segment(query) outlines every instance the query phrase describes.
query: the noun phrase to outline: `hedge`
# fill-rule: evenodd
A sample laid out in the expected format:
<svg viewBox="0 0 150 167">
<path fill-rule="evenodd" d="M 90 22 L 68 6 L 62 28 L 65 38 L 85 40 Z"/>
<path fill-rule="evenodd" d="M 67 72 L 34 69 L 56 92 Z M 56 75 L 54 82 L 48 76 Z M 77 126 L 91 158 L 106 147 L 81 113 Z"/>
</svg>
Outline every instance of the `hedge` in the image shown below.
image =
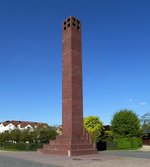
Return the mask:
<svg viewBox="0 0 150 167">
<path fill-rule="evenodd" d="M 116 139 L 116 140 L 111 142 L 107 142 L 107 148 L 105 149 L 109 150 L 113 150 L 128 149 L 136 149 L 141 147 L 142 145 L 142 139 L 140 138 L 118 138 L 120 139 Z"/>
<path fill-rule="evenodd" d="M 39 148 L 42 148 L 42 144 L 40 143 L 12 143 L 6 142 L 8 143 L 0 143 L 0 150 L 13 150 L 28 151 L 35 151 Z"/>
</svg>

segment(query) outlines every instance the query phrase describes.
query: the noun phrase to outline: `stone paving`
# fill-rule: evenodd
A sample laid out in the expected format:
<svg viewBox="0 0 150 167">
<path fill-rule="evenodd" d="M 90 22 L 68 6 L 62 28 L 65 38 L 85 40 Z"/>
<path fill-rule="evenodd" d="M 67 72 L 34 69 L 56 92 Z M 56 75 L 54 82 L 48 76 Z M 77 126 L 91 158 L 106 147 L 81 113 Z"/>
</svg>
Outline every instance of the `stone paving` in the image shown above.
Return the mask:
<svg viewBox="0 0 150 167">
<path fill-rule="evenodd" d="M 64 156 L 40 155 L 35 152 L 18 152 L 0 151 L 0 167 L 114 167 L 118 166 L 125 167 L 149 167 L 146 165 L 150 164 L 150 159 L 135 158 L 130 157 L 126 157 L 113 154 L 112 155 L 113 151 L 111 151 L 111 155 L 109 152 L 100 152 L 99 154 L 84 156 L 78 156 L 70 157 Z M 149 154 L 149 152 L 146 153 Z"/>
</svg>

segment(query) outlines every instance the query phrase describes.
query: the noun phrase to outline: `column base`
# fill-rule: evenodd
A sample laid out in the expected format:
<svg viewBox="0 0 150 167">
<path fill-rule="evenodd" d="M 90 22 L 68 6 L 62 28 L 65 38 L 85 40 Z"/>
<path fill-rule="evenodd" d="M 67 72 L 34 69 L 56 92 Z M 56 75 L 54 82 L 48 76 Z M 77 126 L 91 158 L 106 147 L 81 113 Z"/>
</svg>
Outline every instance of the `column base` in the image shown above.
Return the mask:
<svg viewBox="0 0 150 167">
<path fill-rule="evenodd" d="M 95 154 L 97 153 L 96 145 L 95 144 L 90 138 L 88 134 L 85 134 L 79 137 L 69 137 L 61 135 L 62 136 L 57 137 L 57 139 L 55 140 L 50 140 L 49 144 L 45 144 L 42 149 L 38 149 L 37 152 L 41 154 L 61 155 L 70 156 L 84 155 Z"/>
</svg>

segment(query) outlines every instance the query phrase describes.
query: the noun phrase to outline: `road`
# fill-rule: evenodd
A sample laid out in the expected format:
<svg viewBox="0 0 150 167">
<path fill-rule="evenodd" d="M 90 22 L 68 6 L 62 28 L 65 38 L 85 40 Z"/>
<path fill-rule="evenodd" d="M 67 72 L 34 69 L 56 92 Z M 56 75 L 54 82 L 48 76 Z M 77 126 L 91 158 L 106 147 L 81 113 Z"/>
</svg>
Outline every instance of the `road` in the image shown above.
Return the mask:
<svg viewBox="0 0 150 167">
<path fill-rule="evenodd" d="M 35 162 L 22 159 L 13 158 L 9 157 L 9 158 L 4 156 L 0 156 L 0 167 L 57 167 L 53 165 L 48 165 L 42 164 Z"/>
<path fill-rule="evenodd" d="M 103 151 L 98 154 L 82 156 L 71 157 L 63 156 L 57 156 L 47 155 L 37 154 L 37 152 L 22 152 L 4 151 L 0 151 L 0 167 L 101 167 L 99 166 L 106 167 L 114 167 L 118 166 L 127 167 L 147 167 L 147 164 L 150 164 L 150 153 L 149 151 L 145 152 L 141 151 Z"/>
<path fill-rule="evenodd" d="M 150 151 L 103 151 L 99 153 L 102 155 L 108 155 L 119 156 L 124 157 L 139 158 L 146 159 L 150 159 Z"/>
</svg>

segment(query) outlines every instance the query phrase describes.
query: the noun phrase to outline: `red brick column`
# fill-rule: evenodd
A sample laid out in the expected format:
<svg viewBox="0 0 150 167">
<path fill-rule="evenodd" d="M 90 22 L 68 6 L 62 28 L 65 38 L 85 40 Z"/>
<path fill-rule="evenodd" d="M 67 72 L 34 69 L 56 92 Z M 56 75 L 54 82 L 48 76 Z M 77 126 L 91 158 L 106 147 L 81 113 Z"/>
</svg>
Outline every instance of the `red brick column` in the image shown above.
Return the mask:
<svg viewBox="0 0 150 167">
<path fill-rule="evenodd" d="M 82 61 L 81 30 L 81 25 L 80 21 L 79 21 L 73 17 L 69 17 L 66 21 L 63 22 L 62 30 L 63 34 L 63 66 L 62 73 L 63 77 L 62 86 L 62 115 L 63 117 L 62 122 L 63 128 L 63 134 L 66 135 L 73 137 L 77 135 L 81 135 L 81 134 L 83 130 L 83 108 L 82 87 Z"/>
<path fill-rule="evenodd" d="M 48 154 L 64 155 L 73 156 L 75 155 L 94 154 L 97 152 L 95 147 L 95 143 L 93 143 L 88 135 L 83 128 L 83 106 L 82 83 L 82 52 L 81 29 L 81 25 L 80 21 L 73 17 L 69 17 L 68 19 L 63 22 L 62 30 L 63 34 L 63 39 L 62 44 L 63 46 L 62 57 L 62 135 L 58 137 L 55 141 L 50 141 L 49 144 L 44 145 L 43 148 L 38 150 L 39 153 Z"/>
</svg>

